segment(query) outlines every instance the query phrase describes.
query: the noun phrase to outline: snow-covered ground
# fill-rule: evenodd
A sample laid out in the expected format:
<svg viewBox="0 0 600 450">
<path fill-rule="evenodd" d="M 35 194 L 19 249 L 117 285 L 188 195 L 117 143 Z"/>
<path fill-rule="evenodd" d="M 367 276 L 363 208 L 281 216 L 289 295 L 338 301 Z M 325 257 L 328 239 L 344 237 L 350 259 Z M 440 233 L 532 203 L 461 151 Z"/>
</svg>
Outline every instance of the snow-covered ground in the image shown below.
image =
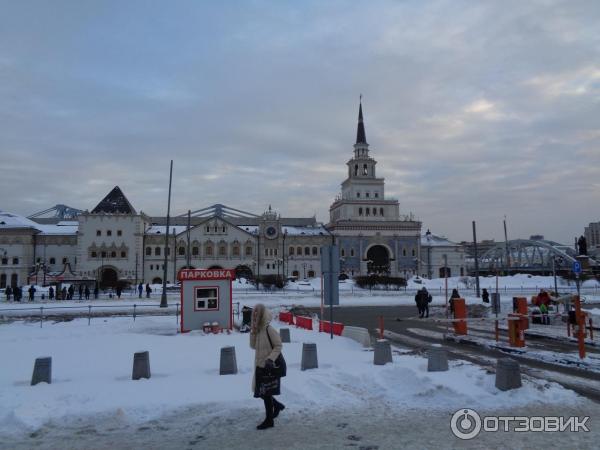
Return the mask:
<svg viewBox="0 0 600 450">
<path fill-rule="evenodd" d="M 123 317 L 93 321 L 90 327 L 83 318 L 40 327 L 35 324 L 19 322 L 0 326 L 0 360 L 4 362 L 0 375 L 0 434 L 11 435 L 26 433 L 43 426 L 59 426 L 61 421 L 89 417 L 117 417 L 131 423 L 140 423 L 155 419 L 185 407 L 210 404 L 222 411 L 235 411 L 256 406 L 251 390 L 253 354 L 248 346 L 248 335 L 239 333 L 207 335 L 197 332 L 179 335 L 173 319 L 166 317 L 141 317 L 135 322 Z M 426 359 L 411 355 L 395 355 L 393 364 L 374 366 L 372 353 L 349 339 L 338 337 L 331 341 L 325 334 L 292 328 L 292 343 L 284 345 L 284 351 L 288 364 L 288 374 L 283 383 L 282 400 L 298 409 L 308 409 L 318 412 L 333 406 L 338 410 L 364 408 L 376 403 L 395 411 L 418 409 L 426 411 L 452 411 L 465 406 L 484 409 L 523 407 L 532 404 L 579 405 L 584 399 L 556 384 L 527 379 L 520 390 L 501 392 L 494 387 L 494 375 L 474 365 L 461 361 L 452 362 L 450 372 L 428 373 Z M 35 357 L 52 356 L 53 384 L 29 386 Z M 131 381 L 133 352 L 150 351 L 152 379 Z M 239 371 L 237 375 L 219 376 L 219 350 L 226 345 L 235 345 Z M 300 371 L 302 342 L 316 342 L 318 347 L 319 370 Z"/>
</svg>

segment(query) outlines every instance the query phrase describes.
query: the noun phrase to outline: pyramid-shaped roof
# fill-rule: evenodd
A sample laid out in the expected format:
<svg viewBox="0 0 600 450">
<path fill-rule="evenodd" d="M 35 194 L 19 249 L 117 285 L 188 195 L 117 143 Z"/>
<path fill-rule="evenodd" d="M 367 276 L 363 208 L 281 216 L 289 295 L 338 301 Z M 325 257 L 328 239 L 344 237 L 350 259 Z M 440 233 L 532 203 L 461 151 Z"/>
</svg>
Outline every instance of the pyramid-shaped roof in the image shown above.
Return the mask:
<svg viewBox="0 0 600 450">
<path fill-rule="evenodd" d="M 103 213 L 112 214 L 136 214 L 136 211 L 118 186 L 115 186 L 92 211 L 92 214 L 99 214 Z"/>
</svg>

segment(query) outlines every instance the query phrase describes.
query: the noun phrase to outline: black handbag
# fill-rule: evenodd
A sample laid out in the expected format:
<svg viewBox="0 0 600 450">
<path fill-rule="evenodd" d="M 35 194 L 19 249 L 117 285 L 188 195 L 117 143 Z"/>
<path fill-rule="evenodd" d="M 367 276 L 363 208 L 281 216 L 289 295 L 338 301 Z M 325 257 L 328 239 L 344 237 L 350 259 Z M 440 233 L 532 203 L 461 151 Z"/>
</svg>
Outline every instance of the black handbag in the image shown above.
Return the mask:
<svg viewBox="0 0 600 450">
<path fill-rule="evenodd" d="M 286 362 L 283 356 L 282 351 L 280 353 L 274 362 L 273 368 L 271 369 L 270 374 L 274 376 L 281 377 L 285 377 L 287 373 L 287 367 Z M 274 348 L 268 330 L 267 326 L 267 335 L 270 344 L 272 348 Z"/>
</svg>

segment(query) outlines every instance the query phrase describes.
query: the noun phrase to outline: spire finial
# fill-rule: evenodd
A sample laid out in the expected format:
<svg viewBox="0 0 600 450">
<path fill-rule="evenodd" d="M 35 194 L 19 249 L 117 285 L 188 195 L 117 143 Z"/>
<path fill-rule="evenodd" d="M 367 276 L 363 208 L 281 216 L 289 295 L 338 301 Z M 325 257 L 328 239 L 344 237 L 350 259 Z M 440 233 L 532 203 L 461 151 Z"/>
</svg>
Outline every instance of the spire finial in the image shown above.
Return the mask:
<svg viewBox="0 0 600 450">
<path fill-rule="evenodd" d="M 358 120 L 357 135 L 356 144 L 362 143 L 363 144 L 367 144 L 366 137 L 365 129 L 364 127 L 362 109 L 362 94 L 360 94 L 359 99 L 359 113 Z"/>
</svg>

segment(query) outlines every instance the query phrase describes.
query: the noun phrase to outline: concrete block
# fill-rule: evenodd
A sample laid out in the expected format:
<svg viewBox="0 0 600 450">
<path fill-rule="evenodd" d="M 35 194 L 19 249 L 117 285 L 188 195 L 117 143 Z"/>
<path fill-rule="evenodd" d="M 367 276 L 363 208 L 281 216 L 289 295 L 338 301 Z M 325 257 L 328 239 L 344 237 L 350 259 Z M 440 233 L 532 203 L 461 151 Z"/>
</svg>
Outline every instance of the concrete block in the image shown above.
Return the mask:
<svg viewBox="0 0 600 450">
<path fill-rule="evenodd" d="M 148 350 L 143 352 L 138 352 L 134 353 L 133 367 L 132 374 L 132 380 L 138 380 L 142 378 L 151 378 L 149 358 L 149 354 Z"/>
<path fill-rule="evenodd" d="M 522 386 L 520 370 L 520 367 L 518 362 L 512 359 L 506 358 L 501 358 L 497 360 L 495 387 L 503 391 L 519 388 Z"/>
<path fill-rule="evenodd" d="M 303 343 L 301 363 L 301 371 L 318 368 L 318 364 L 317 349 L 316 343 Z"/>
<path fill-rule="evenodd" d="M 435 346 L 428 349 L 428 372 L 448 371 L 448 364 L 447 353 L 445 349 L 441 347 Z"/>
<path fill-rule="evenodd" d="M 342 337 L 347 337 L 359 343 L 364 347 L 367 348 L 371 347 L 371 338 L 369 333 L 367 329 L 365 328 L 350 326 L 345 326 L 342 332 Z"/>
<path fill-rule="evenodd" d="M 388 340 L 383 339 L 379 339 L 375 342 L 374 353 L 374 365 L 384 365 L 389 362 L 389 363 L 393 362 L 392 355 L 391 346 Z"/>
<path fill-rule="evenodd" d="M 235 348 L 234 346 L 227 346 L 221 348 L 220 357 L 220 375 L 236 374 L 238 373 L 236 357 Z"/>
<path fill-rule="evenodd" d="M 31 383 L 32 386 L 37 384 L 41 382 L 45 382 L 51 385 L 51 375 L 52 357 L 42 357 L 35 360 L 33 373 Z"/>
<path fill-rule="evenodd" d="M 282 328 L 278 330 L 280 331 L 279 332 L 282 343 L 289 343 L 291 342 L 290 337 L 290 329 L 288 328 Z"/>
</svg>

